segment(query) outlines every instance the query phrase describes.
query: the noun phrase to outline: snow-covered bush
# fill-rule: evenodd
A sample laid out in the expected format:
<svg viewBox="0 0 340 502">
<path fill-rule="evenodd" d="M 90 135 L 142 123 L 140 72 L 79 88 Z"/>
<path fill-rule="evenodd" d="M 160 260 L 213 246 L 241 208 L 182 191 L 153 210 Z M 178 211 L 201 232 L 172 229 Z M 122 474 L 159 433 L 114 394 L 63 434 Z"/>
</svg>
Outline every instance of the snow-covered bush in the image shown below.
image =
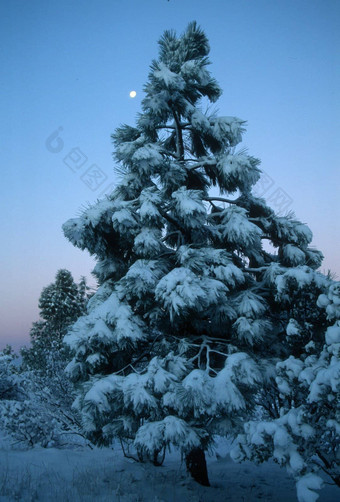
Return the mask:
<svg viewBox="0 0 340 502">
<path fill-rule="evenodd" d="M 318 473 L 323 470 L 340 487 L 339 466 L 340 423 L 339 416 L 340 371 L 340 283 L 332 282 L 327 292 L 320 295 L 316 304 L 322 309 L 326 309 L 328 325 L 323 335 L 323 343 L 319 347 L 312 339 L 306 346 L 298 358 L 292 355 L 276 364 L 276 383 L 280 396 L 280 416 L 273 420 L 252 421 L 245 424 L 244 433 L 238 436 L 237 444 L 232 453 L 233 458 L 238 461 L 247 459 L 259 462 L 272 458 L 282 466 L 286 466 L 297 482 L 297 493 L 299 502 L 312 502 L 319 498 L 315 490 L 322 488 L 323 481 Z M 297 322 L 291 319 L 287 328 L 287 337 L 301 337 L 301 330 Z"/>
<path fill-rule="evenodd" d="M 12 446 L 31 447 L 38 445 L 44 447 L 59 447 L 77 444 L 86 444 L 87 442 L 81 432 L 80 422 L 76 412 L 71 409 L 71 405 L 74 398 L 74 394 L 70 393 L 66 400 L 65 395 L 56 396 L 52 391 L 52 389 L 47 387 L 41 388 L 42 381 L 31 381 L 32 375 L 22 376 L 26 391 L 21 400 L 6 400 L 0 403 L 0 422 L 3 428 L 11 439 Z"/>
<path fill-rule="evenodd" d="M 80 419 L 76 411 L 72 409 L 75 393 L 74 387 L 64 373 L 65 361 L 61 358 L 57 359 L 57 355 L 52 353 L 47 362 L 47 373 L 32 371 L 23 371 L 17 366 L 13 366 L 6 355 L 6 362 L 0 355 L 0 376 L 2 377 L 6 367 L 6 379 L 1 379 L 3 389 L 3 383 L 7 381 L 6 390 L 0 396 L 0 425 L 12 439 L 12 444 L 22 446 L 31 447 L 38 445 L 45 447 L 52 446 L 56 447 L 67 444 L 79 442 L 85 443 L 81 432 Z"/>
</svg>

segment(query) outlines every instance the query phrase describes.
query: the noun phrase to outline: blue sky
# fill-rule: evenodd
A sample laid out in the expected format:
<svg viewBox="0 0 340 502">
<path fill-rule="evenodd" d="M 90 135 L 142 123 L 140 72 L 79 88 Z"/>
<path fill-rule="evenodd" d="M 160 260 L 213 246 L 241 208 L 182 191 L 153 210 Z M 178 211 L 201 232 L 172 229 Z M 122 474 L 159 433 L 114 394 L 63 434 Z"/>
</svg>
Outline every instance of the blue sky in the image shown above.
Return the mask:
<svg viewBox="0 0 340 502">
<path fill-rule="evenodd" d="M 339 201 L 339 144 L 340 122 L 339 103 L 340 3 L 335 0 L 190 0 L 61 0 L 54 2 L 47 0 L 3 0 L 0 4 L 1 112 L 2 164 L 0 215 L 2 279 L 0 283 L 0 348 L 8 342 L 15 347 L 28 342 L 31 323 L 38 318 L 37 302 L 42 288 L 52 282 L 58 268 L 70 269 L 77 281 L 84 274 L 94 284 L 89 274 L 94 264 L 87 254 L 74 248 L 63 236 L 61 226 L 66 220 L 77 215 L 84 204 L 92 202 L 115 181 L 110 135 L 120 123 L 134 124 L 151 60 L 157 56 L 157 41 L 165 29 L 173 28 L 180 33 L 195 18 L 210 39 L 212 70 L 224 92 L 217 105 L 220 115 L 237 115 L 248 122 L 243 144 L 251 154 L 261 159 L 266 176 L 267 198 L 278 204 L 277 193 L 281 195 L 300 220 L 309 224 L 314 234 L 313 244 L 323 251 L 325 258 L 322 270 L 330 269 L 340 276 L 339 237 L 340 206 Z M 132 88 L 138 92 L 135 100 L 128 97 Z M 94 184 L 93 171 L 100 173 Z M 57 130 L 59 140 L 52 140 Z"/>
</svg>

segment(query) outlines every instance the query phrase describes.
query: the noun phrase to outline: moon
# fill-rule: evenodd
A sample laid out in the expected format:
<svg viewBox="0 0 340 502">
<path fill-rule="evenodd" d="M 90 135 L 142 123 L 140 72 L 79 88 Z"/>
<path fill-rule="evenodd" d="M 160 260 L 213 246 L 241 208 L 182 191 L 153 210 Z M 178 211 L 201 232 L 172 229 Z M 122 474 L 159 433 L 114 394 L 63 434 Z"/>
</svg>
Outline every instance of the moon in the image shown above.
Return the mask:
<svg viewBox="0 0 340 502">
<path fill-rule="evenodd" d="M 135 98 L 137 93 L 135 92 L 137 91 L 132 90 L 129 94 L 130 98 Z"/>
</svg>

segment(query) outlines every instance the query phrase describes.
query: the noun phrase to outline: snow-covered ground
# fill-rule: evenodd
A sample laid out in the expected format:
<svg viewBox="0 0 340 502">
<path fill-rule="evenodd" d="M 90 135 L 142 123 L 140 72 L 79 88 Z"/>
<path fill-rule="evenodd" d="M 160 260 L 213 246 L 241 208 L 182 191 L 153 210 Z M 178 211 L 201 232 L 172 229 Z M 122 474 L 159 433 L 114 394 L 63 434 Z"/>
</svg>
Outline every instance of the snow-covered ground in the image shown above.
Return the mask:
<svg viewBox="0 0 340 502">
<path fill-rule="evenodd" d="M 3 447 L 0 451 L 0 501 L 32 501 L 64 502 L 91 501 L 144 502 L 254 502 L 258 501 L 293 502 L 297 501 L 294 483 L 285 470 L 272 463 L 256 466 L 248 462 L 236 465 L 230 458 L 228 452 L 228 443 L 218 444 L 215 453 L 208 457 L 208 466 L 211 488 L 206 488 L 199 485 L 188 476 L 177 452 L 168 454 L 162 467 L 158 467 L 148 464 L 140 464 L 123 457 L 119 447 L 112 449 L 107 448 L 90 450 L 89 448 L 65 449 L 35 449 L 27 451 L 14 450 Z M 334 502 L 339 500 L 339 489 L 326 484 L 320 495 L 319 502 Z"/>
</svg>

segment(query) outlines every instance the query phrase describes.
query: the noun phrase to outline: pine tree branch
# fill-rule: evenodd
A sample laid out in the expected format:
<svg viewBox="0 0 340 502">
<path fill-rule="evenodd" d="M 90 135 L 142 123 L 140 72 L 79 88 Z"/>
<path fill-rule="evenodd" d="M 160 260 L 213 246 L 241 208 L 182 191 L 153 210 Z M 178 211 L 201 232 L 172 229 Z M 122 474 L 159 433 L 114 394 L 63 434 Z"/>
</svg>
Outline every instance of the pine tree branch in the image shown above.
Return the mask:
<svg viewBox="0 0 340 502">
<path fill-rule="evenodd" d="M 275 237 L 268 235 L 263 235 L 262 234 L 261 239 L 265 239 L 271 241 L 275 240 L 275 242 L 277 242 L 281 245 L 287 245 L 289 244 L 293 246 L 297 247 L 303 251 L 296 242 L 292 241 L 285 241 L 274 236 Z"/>
<path fill-rule="evenodd" d="M 155 129 L 170 129 L 177 130 L 177 126 L 165 124 L 161 124 L 157 126 L 155 126 Z M 186 128 L 191 125 L 188 121 L 187 123 L 181 123 L 179 124 L 181 128 Z"/>
<path fill-rule="evenodd" d="M 178 160 L 178 155 L 169 151 L 164 149 L 165 150 L 161 150 L 161 152 L 177 160 Z"/>
<path fill-rule="evenodd" d="M 133 369 L 133 371 L 136 371 L 132 365 L 135 365 L 143 359 L 144 357 L 149 356 L 150 356 L 151 350 L 158 339 L 162 336 L 164 336 L 162 334 L 158 334 L 153 341 L 150 348 L 149 347 L 148 351 L 143 352 L 137 359 L 132 362 L 131 362 L 119 370 L 113 373 L 115 375 L 117 375 L 122 372 L 129 368 L 129 367 Z"/>
<path fill-rule="evenodd" d="M 177 221 L 170 216 L 165 212 L 158 208 L 159 211 L 162 216 L 169 222 L 173 225 L 176 226 L 181 230 L 182 230 L 181 226 L 179 225 Z"/>
<path fill-rule="evenodd" d="M 164 237 L 160 240 L 163 242 L 165 242 L 167 239 L 176 235 L 179 236 L 177 235 L 182 235 L 182 233 L 178 230 L 176 231 L 174 231 L 169 233 Z"/>
<path fill-rule="evenodd" d="M 188 236 L 188 232 L 173 218 L 161 209 L 158 206 L 157 210 L 158 209 L 161 215 L 162 216 L 170 223 L 179 229 L 179 230 L 183 235 Z"/>
<path fill-rule="evenodd" d="M 224 353 L 221 352 L 213 349 L 209 349 L 211 353 L 212 352 L 218 354 L 226 358 L 228 357 L 228 354 Z"/>
<path fill-rule="evenodd" d="M 321 461 L 324 463 L 325 467 L 324 469 L 324 467 L 320 465 L 320 466 L 325 473 L 327 473 L 337 486 L 340 487 L 340 475 L 333 474 L 331 471 L 332 467 L 331 463 L 328 460 L 320 451 L 321 450 L 316 450 L 316 452 Z"/>
<path fill-rule="evenodd" d="M 233 200 L 220 197 L 206 197 L 202 199 L 205 200 L 209 202 L 216 201 L 232 204 L 237 204 L 237 200 Z"/>
<path fill-rule="evenodd" d="M 168 129 L 177 130 L 177 127 L 172 125 L 162 124 L 154 127 L 156 128 L 154 129 Z"/>
<path fill-rule="evenodd" d="M 254 221 L 254 222 L 258 221 L 260 222 L 264 220 L 271 220 L 273 219 L 272 216 L 268 215 L 270 216 L 253 217 L 249 217 L 249 221 Z"/>
<path fill-rule="evenodd" d="M 202 159 L 197 159 L 191 158 L 186 160 L 192 162 L 197 162 L 197 164 L 188 168 L 189 171 L 192 171 L 200 168 L 204 168 L 207 166 L 212 167 L 216 167 L 217 163 L 215 159 L 206 159 L 208 158 Z"/>
<path fill-rule="evenodd" d="M 268 266 L 264 266 L 256 268 L 245 268 L 244 270 L 245 272 L 258 273 L 265 271 L 268 269 L 269 265 Z"/>
<path fill-rule="evenodd" d="M 206 216 L 209 218 L 213 218 L 220 217 L 221 219 L 221 212 L 218 212 L 214 213 L 210 213 Z M 212 204 L 214 208 L 218 207 L 216 206 L 213 204 Z"/>
</svg>

